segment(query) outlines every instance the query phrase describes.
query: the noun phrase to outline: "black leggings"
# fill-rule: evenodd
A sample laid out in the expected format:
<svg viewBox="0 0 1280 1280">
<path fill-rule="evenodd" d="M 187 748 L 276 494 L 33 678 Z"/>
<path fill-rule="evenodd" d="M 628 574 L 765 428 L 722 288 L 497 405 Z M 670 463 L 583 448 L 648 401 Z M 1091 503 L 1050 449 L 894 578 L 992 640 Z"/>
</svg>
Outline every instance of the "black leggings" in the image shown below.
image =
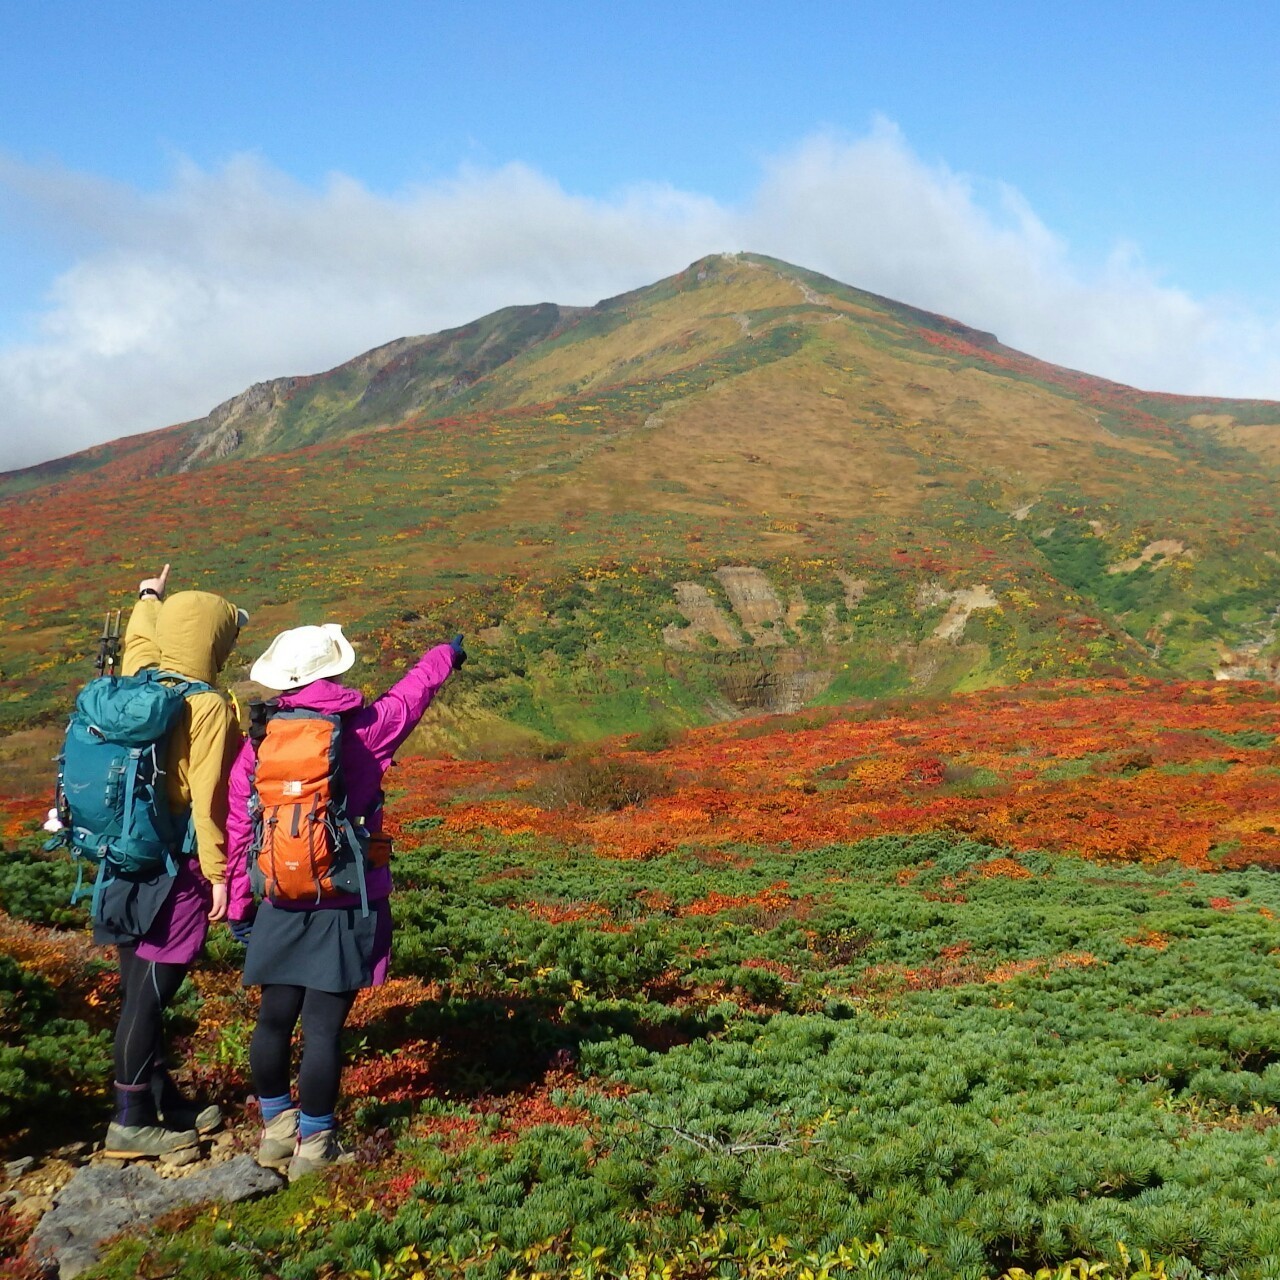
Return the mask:
<svg viewBox="0 0 1280 1280">
<path fill-rule="evenodd" d="M 163 1039 L 163 1010 L 171 1002 L 188 971 L 188 966 L 140 960 L 134 946 L 119 946 L 118 951 L 121 980 L 122 1009 L 114 1044 L 115 1079 L 119 1085 L 134 1086 L 149 1083 L 157 1072 L 167 1075 Z"/>
<path fill-rule="evenodd" d="M 263 984 L 261 991 L 261 1008 L 250 1046 L 250 1068 L 258 1097 L 282 1097 L 289 1092 L 291 1038 L 300 1017 L 303 1036 L 303 1050 L 298 1079 L 297 1103 L 306 1115 L 317 1116 L 331 1115 L 337 1103 L 341 1072 L 340 1034 L 358 992 L 335 993 L 295 985 Z"/>
</svg>

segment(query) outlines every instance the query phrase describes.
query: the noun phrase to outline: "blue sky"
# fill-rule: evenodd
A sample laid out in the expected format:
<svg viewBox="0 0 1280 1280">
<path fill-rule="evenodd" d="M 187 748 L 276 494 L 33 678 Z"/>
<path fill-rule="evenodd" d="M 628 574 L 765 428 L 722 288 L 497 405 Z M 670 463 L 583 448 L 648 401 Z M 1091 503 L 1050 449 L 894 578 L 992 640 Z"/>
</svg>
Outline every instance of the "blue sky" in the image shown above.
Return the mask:
<svg viewBox="0 0 1280 1280">
<path fill-rule="evenodd" d="M 451 3 L 30 3 L 0 0 L 0 467 L 199 415 L 255 379 L 320 369 L 405 332 L 426 332 L 514 301 L 585 302 L 653 280 L 707 251 L 757 248 L 976 324 L 1035 354 L 1157 389 L 1280 397 L 1280 87 L 1280 5 L 1218 3 L 773 3 Z"/>
</svg>

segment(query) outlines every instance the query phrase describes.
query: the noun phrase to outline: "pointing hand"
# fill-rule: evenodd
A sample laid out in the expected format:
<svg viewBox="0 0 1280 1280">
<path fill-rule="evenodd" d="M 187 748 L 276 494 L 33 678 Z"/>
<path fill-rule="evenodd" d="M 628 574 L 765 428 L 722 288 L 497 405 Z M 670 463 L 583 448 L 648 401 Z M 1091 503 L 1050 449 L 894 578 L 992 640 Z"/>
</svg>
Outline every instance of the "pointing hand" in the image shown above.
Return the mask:
<svg viewBox="0 0 1280 1280">
<path fill-rule="evenodd" d="M 139 595 L 149 592 L 154 592 L 157 598 L 163 600 L 171 565 L 167 562 L 158 576 L 142 580 L 139 584 Z"/>
</svg>

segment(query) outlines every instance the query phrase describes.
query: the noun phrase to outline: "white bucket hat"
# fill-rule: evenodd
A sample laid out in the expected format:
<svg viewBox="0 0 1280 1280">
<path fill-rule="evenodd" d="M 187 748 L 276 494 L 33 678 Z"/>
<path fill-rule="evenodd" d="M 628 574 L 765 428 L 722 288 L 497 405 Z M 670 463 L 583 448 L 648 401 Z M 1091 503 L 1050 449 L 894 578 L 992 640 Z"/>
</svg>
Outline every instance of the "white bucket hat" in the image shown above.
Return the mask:
<svg viewBox="0 0 1280 1280">
<path fill-rule="evenodd" d="M 341 624 L 327 623 L 319 626 L 304 626 L 285 631 L 276 636 L 267 649 L 256 661 L 250 671 L 250 679 L 266 687 L 283 691 L 300 687 L 322 678 L 342 674 L 356 662 L 354 650 L 343 634 Z"/>
</svg>

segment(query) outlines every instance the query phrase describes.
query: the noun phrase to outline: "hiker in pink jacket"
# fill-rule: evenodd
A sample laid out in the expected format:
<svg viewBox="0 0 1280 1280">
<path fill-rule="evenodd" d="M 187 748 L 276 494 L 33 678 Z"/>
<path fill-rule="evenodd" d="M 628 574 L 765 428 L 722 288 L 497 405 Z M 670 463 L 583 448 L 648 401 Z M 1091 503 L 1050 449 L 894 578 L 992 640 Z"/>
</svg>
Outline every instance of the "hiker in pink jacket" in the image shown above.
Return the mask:
<svg viewBox="0 0 1280 1280">
<path fill-rule="evenodd" d="M 253 784 L 264 735 L 251 733 L 231 769 L 228 825 L 228 916 L 234 936 L 247 945 L 243 985 L 262 987 L 261 1009 L 250 1047 L 250 1066 L 264 1124 L 258 1162 L 278 1168 L 287 1164 L 290 1180 L 330 1164 L 342 1154 L 334 1116 L 341 1074 L 340 1033 L 359 990 L 386 981 L 391 949 L 392 923 L 388 900 L 392 886 L 390 866 L 367 866 L 363 893 L 330 893 L 301 900 L 267 892 L 256 909 L 251 873 L 256 860 L 254 812 L 261 802 Z M 441 687 L 466 659 L 461 636 L 427 651 L 398 683 L 367 706 L 361 693 L 332 679 L 350 668 L 356 657 L 338 624 L 296 628 L 278 635 L 250 672 L 255 682 L 283 692 L 265 707 L 275 714 L 301 709 L 336 717 L 341 724 L 338 753 L 348 818 L 372 836 L 382 831 L 382 775 Z M 292 1035 L 301 1019 L 303 1046 L 296 1103 L 289 1089 Z"/>
</svg>

